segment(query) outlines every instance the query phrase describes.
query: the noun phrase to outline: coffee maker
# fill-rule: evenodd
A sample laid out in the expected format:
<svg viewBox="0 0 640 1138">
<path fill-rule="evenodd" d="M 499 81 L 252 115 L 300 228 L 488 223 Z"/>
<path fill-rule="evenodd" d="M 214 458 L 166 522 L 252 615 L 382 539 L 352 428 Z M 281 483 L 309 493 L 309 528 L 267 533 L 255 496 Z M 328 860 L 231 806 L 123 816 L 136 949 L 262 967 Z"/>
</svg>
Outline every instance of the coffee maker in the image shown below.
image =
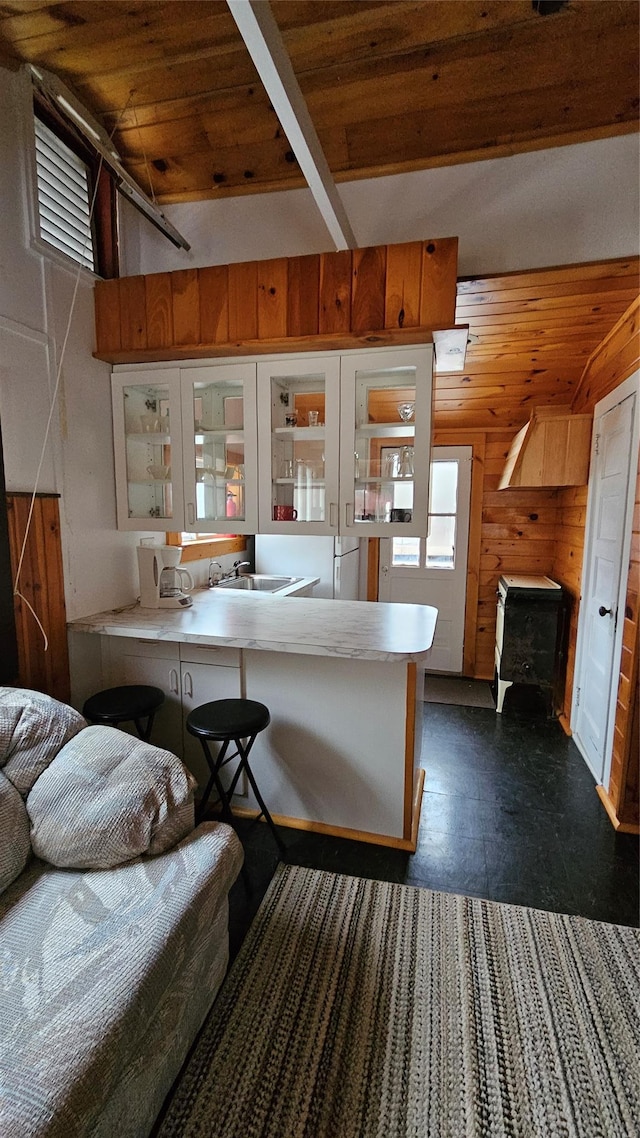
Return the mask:
<svg viewBox="0 0 640 1138">
<path fill-rule="evenodd" d="M 193 588 L 193 581 L 187 570 L 178 567 L 181 556 L 181 549 L 176 546 L 138 546 L 137 551 L 140 585 L 140 607 L 157 608 L 181 608 L 191 606 L 193 602 L 189 591 Z"/>
</svg>

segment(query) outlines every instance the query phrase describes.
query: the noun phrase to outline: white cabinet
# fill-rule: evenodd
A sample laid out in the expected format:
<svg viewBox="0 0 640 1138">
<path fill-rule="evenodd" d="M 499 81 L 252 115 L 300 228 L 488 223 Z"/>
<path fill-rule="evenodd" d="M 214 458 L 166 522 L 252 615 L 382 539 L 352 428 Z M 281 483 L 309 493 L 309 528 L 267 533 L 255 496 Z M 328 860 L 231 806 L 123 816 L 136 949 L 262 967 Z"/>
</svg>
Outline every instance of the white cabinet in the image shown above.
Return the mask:
<svg viewBox="0 0 640 1138">
<path fill-rule="evenodd" d="M 432 377 L 432 348 L 426 346 L 389 352 L 349 353 L 341 359 L 340 533 L 363 537 L 426 536 L 428 523 L 428 494 L 430 462 Z"/>
<path fill-rule="evenodd" d="M 180 377 L 179 368 L 113 374 L 112 385 L 114 448 L 118 529 L 184 530 L 184 502 L 182 460 Z"/>
<path fill-rule="evenodd" d="M 289 357 L 283 360 L 208 362 L 192 367 L 115 371 L 113 385 L 118 524 L 123 529 L 170 529 L 196 532 L 310 534 L 368 536 L 427 536 L 433 348 L 422 347 Z"/>
<path fill-rule="evenodd" d="M 257 443 L 255 365 L 230 362 L 189 369 L 178 368 L 115 372 L 112 383 L 118 529 L 235 533 L 255 533 L 257 526 Z"/>
<path fill-rule="evenodd" d="M 254 364 L 221 363 L 213 365 L 181 370 L 183 467 L 184 473 L 186 530 L 197 532 L 256 532 L 258 518 L 257 467 L 256 369 Z"/>
<path fill-rule="evenodd" d="M 334 534 L 338 532 L 338 504 L 340 380 L 340 361 L 338 356 L 258 362 L 259 468 L 260 494 L 259 533 Z"/>
<path fill-rule="evenodd" d="M 103 682 L 105 687 L 123 684 L 148 684 L 158 687 L 164 692 L 165 700 L 155 717 L 151 743 L 179 755 L 198 780 L 200 794 L 205 788 L 209 773 L 200 742 L 186 730 L 185 721 L 191 710 L 204 703 L 218 699 L 241 698 L 242 692 L 241 653 L 238 649 L 194 646 L 163 641 L 141 640 L 124 637 L 103 637 L 102 650 Z M 121 725 L 132 734 L 137 734 L 133 723 Z M 211 743 L 211 753 L 216 754 L 216 743 Z"/>
</svg>

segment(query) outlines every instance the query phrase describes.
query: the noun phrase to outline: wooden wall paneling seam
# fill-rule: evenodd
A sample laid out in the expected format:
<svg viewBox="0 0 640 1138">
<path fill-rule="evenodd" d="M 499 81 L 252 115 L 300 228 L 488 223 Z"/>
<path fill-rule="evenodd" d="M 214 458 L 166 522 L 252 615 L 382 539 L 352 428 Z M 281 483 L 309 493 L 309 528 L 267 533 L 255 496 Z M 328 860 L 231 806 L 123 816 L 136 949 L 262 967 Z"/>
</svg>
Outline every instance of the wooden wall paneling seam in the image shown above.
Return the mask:
<svg viewBox="0 0 640 1138">
<path fill-rule="evenodd" d="M 201 268 L 198 273 L 200 311 L 200 334 L 203 341 L 215 344 L 223 344 L 229 341 L 229 304 L 228 267 L 224 265 Z"/>
<path fill-rule="evenodd" d="M 229 341 L 258 340 L 257 290 L 258 286 L 258 262 L 241 262 L 228 265 L 228 281 Z"/>
<path fill-rule="evenodd" d="M 120 298 L 120 315 L 121 345 L 125 345 L 130 350 L 134 351 L 147 348 L 146 312 L 146 299 L 145 278 L 141 276 L 119 278 L 118 282 Z"/>
<path fill-rule="evenodd" d="M 171 274 L 167 272 L 146 275 L 144 279 L 145 283 L 145 308 L 147 348 L 169 347 L 174 341 L 173 301 L 172 294 Z"/>
<path fill-rule="evenodd" d="M 288 262 L 286 257 L 257 262 L 257 306 L 258 338 L 263 339 L 271 339 L 286 338 L 288 331 L 287 325 L 288 311 Z"/>
<path fill-rule="evenodd" d="M 452 327 L 456 321 L 455 297 L 451 297 L 448 283 L 453 273 L 454 277 L 457 271 L 458 237 L 453 237 L 422 242 L 422 265 L 419 324 L 438 328 Z"/>
<path fill-rule="evenodd" d="M 354 249 L 352 253 L 352 284 L 351 331 L 358 333 L 385 326 L 385 293 L 387 252 L 385 246 Z"/>
<path fill-rule="evenodd" d="M 349 249 L 341 252 L 320 254 L 320 263 L 319 333 L 351 332 L 352 265 L 352 254 Z"/>
<path fill-rule="evenodd" d="M 422 242 L 412 242 L 404 244 L 387 246 L 387 262 L 386 266 L 384 328 L 405 327 L 417 327 L 420 323 L 420 301 L 422 270 Z"/>
<path fill-rule="evenodd" d="M 200 341 L 200 303 L 198 273 L 197 269 L 190 268 L 171 272 L 171 279 L 174 339 L 175 344 L 190 344 Z"/>
<path fill-rule="evenodd" d="M 287 337 L 313 336 L 318 334 L 319 322 L 320 256 L 316 254 L 289 258 L 288 263 L 287 314 Z"/>
</svg>

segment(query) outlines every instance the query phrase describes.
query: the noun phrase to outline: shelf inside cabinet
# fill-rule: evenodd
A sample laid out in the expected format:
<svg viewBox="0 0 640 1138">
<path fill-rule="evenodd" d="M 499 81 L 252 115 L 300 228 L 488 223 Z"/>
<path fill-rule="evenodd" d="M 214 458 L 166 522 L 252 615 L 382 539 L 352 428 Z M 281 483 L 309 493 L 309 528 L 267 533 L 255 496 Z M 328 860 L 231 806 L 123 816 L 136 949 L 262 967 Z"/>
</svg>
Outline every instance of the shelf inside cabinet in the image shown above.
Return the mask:
<svg viewBox="0 0 640 1138">
<path fill-rule="evenodd" d="M 167 433 L 139 432 L 127 432 L 125 436 L 126 440 L 132 440 L 156 444 L 162 444 L 166 445 L 170 444 L 171 439 L 171 435 Z"/>
<path fill-rule="evenodd" d="M 228 442 L 239 443 L 244 441 L 244 431 L 240 428 L 223 428 L 212 430 L 196 430 L 193 436 L 197 439 L 223 439 Z"/>
<path fill-rule="evenodd" d="M 146 486 L 156 486 L 160 487 L 165 486 L 172 485 L 172 479 L 137 479 L 139 480 L 129 479 L 128 481 L 128 485 L 133 486 L 137 485 Z"/>
<path fill-rule="evenodd" d="M 274 484 L 281 485 L 287 485 L 298 486 L 304 489 L 308 487 L 317 488 L 322 488 L 326 485 L 324 479 L 313 478 L 308 481 L 306 480 L 298 480 L 292 477 L 290 478 L 277 478 L 273 480 Z"/>
<path fill-rule="evenodd" d="M 394 423 L 371 423 L 356 425 L 356 435 L 385 438 L 413 438 L 415 434 L 415 423 L 392 422 Z"/>
<path fill-rule="evenodd" d="M 216 485 L 235 485 L 239 486 L 245 484 L 245 479 L 239 479 L 227 478 L 222 474 L 209 474 L 206 479 L 197 479 L 197 485 L 211 486 Z"/>
<path fill-rule="evenodd" d="M 297 440 L 317 440 L 321 441 L 325 439 L 325 429 L 324 424 L 313 427 L 275 427 L 273 433 L 277 436 L 283 436 L 290 439 Z"/>
<path fill-rule="evenodd" d="M 356 478 L 355 481 L 356 484 L 376 484 L 381 485 L 393 483 L 408 484 L 412 483 L 414 479 L 413 475 L 403 477 L 393 477 L 371 476 Z"/>
</svg>

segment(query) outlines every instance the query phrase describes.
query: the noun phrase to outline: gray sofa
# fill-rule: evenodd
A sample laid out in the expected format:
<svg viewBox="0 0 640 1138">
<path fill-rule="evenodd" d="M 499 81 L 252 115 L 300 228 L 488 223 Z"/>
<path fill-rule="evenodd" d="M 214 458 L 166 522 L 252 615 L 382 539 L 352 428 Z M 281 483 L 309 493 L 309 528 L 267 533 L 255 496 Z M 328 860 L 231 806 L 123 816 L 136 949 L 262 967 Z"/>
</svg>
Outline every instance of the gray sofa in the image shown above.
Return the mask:
<svg viewBox="0 0 640 1138">
<path fill-rule="evenodd" d="M 193 778 L 176 757 L 113 728 L 88 726 L 74 710 L 37 692 L 0 687 L 0 1133 L 3 1138 L 146 1138 L 225 974 L 228 958 L 228 892 L 242 865 L 242 847 L 232 830 L 221 823 L 193 826 Z"/>
</svg>

